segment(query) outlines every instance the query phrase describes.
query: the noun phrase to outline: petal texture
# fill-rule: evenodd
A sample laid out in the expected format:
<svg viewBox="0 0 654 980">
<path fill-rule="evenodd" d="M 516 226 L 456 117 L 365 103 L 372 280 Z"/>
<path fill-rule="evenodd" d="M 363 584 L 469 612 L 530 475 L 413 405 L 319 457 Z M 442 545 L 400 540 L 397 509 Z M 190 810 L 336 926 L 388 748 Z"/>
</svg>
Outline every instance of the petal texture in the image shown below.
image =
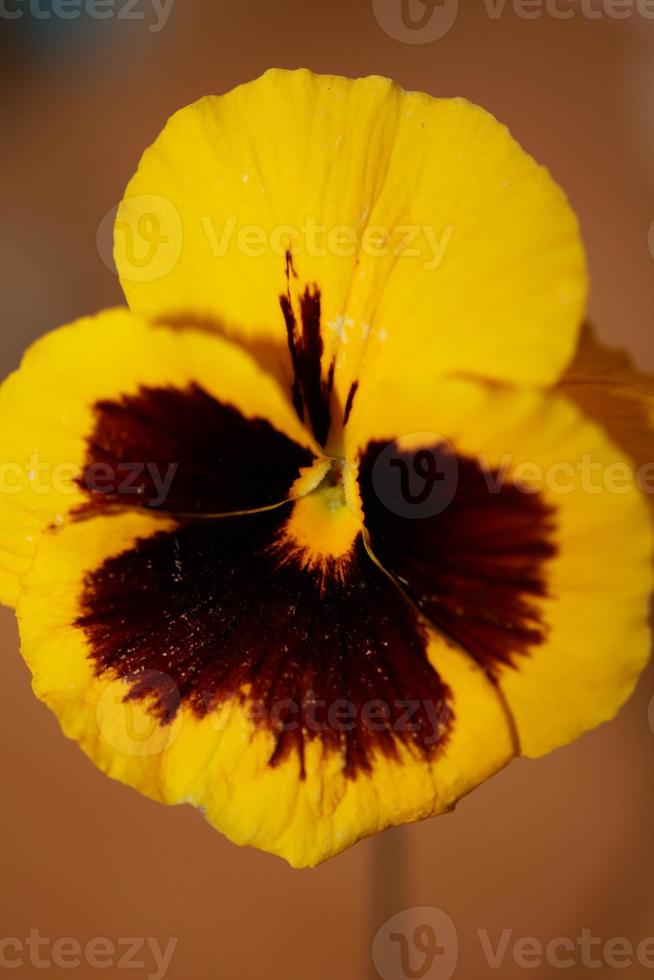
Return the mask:
<svg viewBox="0 0 654 980">
<path fill-rule="evenodd" d="M 343 411 L 351 385 L 358 376 L 364 351 L 374 371 L 402 365 L 407 372 L 427 358 L 435 371 L 466 370 L 497 379 L 547 383 L 556 379 L 572 356 L 585 302 L 586 272 L 576 219 L 556 184 L 487 112 L 461 99 L 437 99 L 418 93 L 406 93 L 385 78 L 355 79 L 273 70 L 223 96 L 206 98 L 176 113 L 144 157 L 127 189 L 116 220 L 115 259 L 130 306 L 137 312 L 159 316 L 195 313 L 240 336 L 285 345 L 287 332 L 279 301 L 288 294 L 288 254 L 293 258 L 292 297 L 298 307 L 313 288 L 320 292 L 324 377 L 334 362 L 333 409 Z"/>
<path fill-rule="evenodd" d="M 505 763 L 513 753 L 512 736 L 494 687 L 476 664 L 429 632 L 388 576 L 369 559 L 359 533 L 336 567 L 318 569 L 301 559 L 286 530 L 292 504 L 272 511 L 180 525 L 139 514 L 93 518 L 46 533 L 28 576 L 18 609 L 23 651 L 33 673 L 35 691 L 56 713 L 64 729 L 105 772 L 166 803 L 191 802 L 232 840 L 278 853 L 297 866 L 313 865 L 383 827 L 450 809 L 458 798 Z"/>
<path fill-rule="evenodd" d="M 138 507 L 174 513 L 221 513 L 272 506 L 316 483 L 322 472 L 315 443 L 300 423 L 285 392 L 241 349 L 214 334 L 192 329 L 155 327 L 121 309 L 77 322 L 45 336 L 28 351 L 20 369 L 5 382 L 0 392 L 0 442 L 3 448 L 2 485 L 0 495 L 0 589 L 3 601 L 13 604 L 42 530 L 92 508 Z"/>
<path fill-rule="evenodd" d="M 607 432 L 612 440 L 633 463 L 637 471 L 639 485 L 650 504 L 654 507 L 654 462 L 651 457 L 654 443 L 654 375 L 638 370 L 626 351 L 603 344 L 592 326 L 586 325 L 573 361 L 559 383 L 559 389 Z"/>
<path fill-rule="evenodd" d="M 452 378 L 435 382 L 414 380 L 414 388 L 401 390 L 390 382 L 370 395 L 377 410 L 366 412 L 355 405 L 348 431 L 350 459 L 360 461 L 349 473 L 350 500 L 360 502 L 372 551 L 436 628 L 481 665 L 496 682 L 505 699 L 524 755 L 540 755 L 612 717 L 630 694 L 649 654 L 648 610 L 652 584 L 652 542 L 647 510 L 630 461 L 564 398 Z M 429 433 L 425 406 L 431 403 Z"/>
</svg>

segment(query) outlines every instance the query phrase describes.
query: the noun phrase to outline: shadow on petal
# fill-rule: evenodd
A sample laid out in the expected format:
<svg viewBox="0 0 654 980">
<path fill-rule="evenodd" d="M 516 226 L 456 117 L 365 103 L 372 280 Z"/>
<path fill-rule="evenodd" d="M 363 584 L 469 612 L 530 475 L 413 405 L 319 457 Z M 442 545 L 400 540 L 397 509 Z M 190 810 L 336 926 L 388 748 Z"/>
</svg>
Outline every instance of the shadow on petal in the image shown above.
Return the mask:
<svg viewBox="0 0 654 980">
<path fill-rule="evenodd" d="M 606 346 L 601 342 L 592 326 L 585 324 L 575 358 L 557 386 L 592 420 L 600 425 L 612 440 L 636 465 L 641 487 L 646 493 L 650 506 L 654 509 L 654 375 L 640 371 L 634 364 L 631 356 L 624 350 Z"/>
<path fill-rule="evenodd" d="M 293 380 L 293 370 L 287 344 L 280 340 L 279 342 L 265 337 L 248 339 L 229 329 L 222 320 L 190 313 L 186 314 L 179 313 L 157 317 L 157 322 L 171 328 L 200 330 L 212 334 L 216 334 L 243 348 L 256 361 L 260 368 L 272 376 L 284 391 L 289 391 Z"/>
</svg>

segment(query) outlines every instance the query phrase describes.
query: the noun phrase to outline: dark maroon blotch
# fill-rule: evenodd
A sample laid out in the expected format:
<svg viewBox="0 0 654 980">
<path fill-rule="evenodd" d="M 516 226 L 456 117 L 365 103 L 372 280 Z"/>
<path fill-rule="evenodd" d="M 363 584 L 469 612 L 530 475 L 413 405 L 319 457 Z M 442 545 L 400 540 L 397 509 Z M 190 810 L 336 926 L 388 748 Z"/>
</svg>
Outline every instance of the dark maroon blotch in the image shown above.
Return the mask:
<svg viewBox="0 0 654 980">
<path fill-rule="evenodd" d="M 356 380 L 350 387 L 346 400 L 343 418 L 343 425 L 346 425 L 349 419 L 353 406 L 355 397 L 360 383 Z"/>
<path fill-rule="evenodd" d="M 149 538 L 87 575 L 78 623 L 88 636 L 97 675 L 109 673 L 130 683 L 127 698 L 142 699 L 163 725 L 171 721 L 182 704 L 201 717 L 231 699 L 243 699 L 242 686 L 249 685 L 252 716 L 276 735 L 271 766 L 297 752 L 303 773 L 306 741 L 316 738 L 343 754 L 345 771 L 350 777 L 369 769 L 375 750 L 395 757 L 399 743 L 408 744 L 417 757 L 430 758 L 445 742 L 453 720 L 447 690 L 426 656 L 426 636 L 418 616 L 393 583 L 369 558 L 360 535 L 342 567 L 310 568 L 281 542 L 290 511 L 287 505 L 274 510 L 220 520 L 191 522 Z"/>
<path fill-rule="evenodd" d="M 546 596 L 545 567 L 557 552 L 554 542 L 555 514 L 538 493 L 526 493 L 511 483 L 503 482 L 499 473 L 485 471 L 476 459 L 456 456 L 456 488 L 449 503 L 433 515 L 410 517 L 405 507 L 390 508 L 386 505 L 401 488 L 401 475 L 412 468 L 416 454 L 403 452 L 395 445 L 392 458 L 398 462 L 397 469 L 375 469 L 375 462 L 390 449 L 387 443 L 371 442 L 361 456 L 359 482 L 371 550 L 433 625 L 467 652 L 494 677 L 503 666 L 517 666 L 518 658 L 545 640 L 546 631 L 536 599 Z M 452 451 L 437 445 L 419 450 L 433 452 L 436 470 L 452 478 Z M 379 486 L 380 478 L 398 481 L 392 488 Z M 443 494 L 443 488 L 436 485 L 436 493 Z"/>
<path fill-rule="evenodd" d="M 314 463 L 314 454 L 291 440 L 263 418 L 246 418 L 232 405 L 220 401 L 196 384 L 185 387 L 142 387 L 138 392 L 115 401 L 105 400 L 95 404 L 95 425 L 88 442 L 87 453 L 80 484 L 89 494 L 89 507 L 94 509 L 133 506 L 182 514 L 210 514 L 257 508 L 278 503 L 286 498 L 301 469 Z"/>
<path fill-rule="evenodd" d="M 293 405 L 300 419 L 308 420 L 316 439 L 321 446 L 326 445 L 331 421 L 331 398 L 333 386 L 335 363 L 333 359 L 324 378 L 322 371 L 322 358 L 324 347 L 321 330 L 321 293 L 316 285 L 306 286 L 299 299 L 300 307 L 300 321 L 299 325 L 294 310 L 290 282 L 291 275 L 296 276 L 291 253 L 286 252 L 286 266 L 287 292 L 280 296 L 280 304 L 286 325 L 287 339 L 294 375 L 291 390 Z"/>
</svg>

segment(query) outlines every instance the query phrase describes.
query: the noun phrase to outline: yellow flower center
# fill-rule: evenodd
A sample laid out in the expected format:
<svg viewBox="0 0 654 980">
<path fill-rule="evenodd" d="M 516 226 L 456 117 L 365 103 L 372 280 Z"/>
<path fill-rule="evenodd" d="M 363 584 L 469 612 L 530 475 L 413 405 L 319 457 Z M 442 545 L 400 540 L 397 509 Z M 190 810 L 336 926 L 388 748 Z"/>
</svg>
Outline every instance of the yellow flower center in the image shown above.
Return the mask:
<svg viewBox="0 0 654 980">
<path fill-rule="evenodd" d="M 304 560 L 309 566 L 328 564 L 349 554 L 362 525 L 361 521 L 347 502 L 345 488 L 346 462 L 335 458 L 323 479 L 315 489 L 295 503 L 292 514 L 285 528 L 285 541 L 295 550 L 301 552 Z"/>
</svg>

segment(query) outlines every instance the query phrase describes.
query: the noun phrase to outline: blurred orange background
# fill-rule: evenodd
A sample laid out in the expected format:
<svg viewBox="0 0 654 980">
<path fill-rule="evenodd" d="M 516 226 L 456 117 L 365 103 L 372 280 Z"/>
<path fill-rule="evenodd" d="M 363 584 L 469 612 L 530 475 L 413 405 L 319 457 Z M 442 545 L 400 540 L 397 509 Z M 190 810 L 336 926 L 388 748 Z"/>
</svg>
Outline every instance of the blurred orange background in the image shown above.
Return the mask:
<svg viewBox="0 0 654 980">
<path fill-rule="evenodd" d="M 494 947 L 505 928 L 514 930 L 500 975 L 517 979 L 526 971 L 512 959 L 512 942 L 521 937 L 578 937 L 585 926 L 600 938 L 626 937 L 635 944 L 654 933 L 654 852 L 650 846 L 654 802 L 654 738 L 648 718 L 652 671 L 616 721 L 543 760 L 516 762 L 461 803 L 455 815 L 392 831 L 358 846 L 314 871 L 292 871 L 278 858 L 230 845 L 188 807 L 166 809 L 105 778 L 60 734 L 54 717 L 31 695 L 28 672 L 19 656 L 13 615 L 2 609 L 0 748 L 5 790 L 0 839 L 0 937 L 27 937 L 33 928 L 46 937 L 158 937 L 161 944 L 178 937 L 168 980 L 269 977 L 294 980 L 364 980 L 378 975 L 371 961 L 371 940 L 384 920 L 408 907 L 434 906 L 450 916 L 459 938 L 457 977 L 473 980 L 498 974 L 485 959 L 478 931 L 486 929 Z M 642 367 L 654 368 L 654 245 L 654 20 L 643 16 L 589 18 L 578 4 L 571 18 L 517 16 L 510 2 L 494 19 L 482 0 L 463 0 L 450 31 L 430 43 L 407 43 L 385 32 L 370 0 L 351 2 L 176 0 L 161 31 L 148 30 L 156 19 L 148 0 L 138 0 L 144 20 L 36 20 L 25 1 L 21 18 L 0 17 L 4 177 L 0 267 L 3 308 L 0 359 L 3 374 L 14 368 L 26 344 L 54 326 L 122 300 L 120 286 L 96 248 L 96 229 L 118 200 L 142 153 L 174 110 L 208 93 L 222 92 L 274 65 L 353 75 L 384 74 L 406 87 L 442 96 L 462 95 L 490 109 L 564 187 L 580 217 L 592 269 L 591 317 L 604 340 L 629 347 Z M 577 962 L 573 976 L 613 976 L 610 965 L 594 969 Z M 46 974 L 92 977 L 96 969 L 52 967 Z M 534 978 L 558 977 L 561 969 L 549 964 L 529 970 Z M 649 968 L 635 964 L 624 972 L 629 979 L 652 975 Z M 15 975 L 42 976 L 44 971 L 28 963 Z M 125 970 L 116 966 L 101 971 L 106 978 L 121 977 Z"/>
</svg>

